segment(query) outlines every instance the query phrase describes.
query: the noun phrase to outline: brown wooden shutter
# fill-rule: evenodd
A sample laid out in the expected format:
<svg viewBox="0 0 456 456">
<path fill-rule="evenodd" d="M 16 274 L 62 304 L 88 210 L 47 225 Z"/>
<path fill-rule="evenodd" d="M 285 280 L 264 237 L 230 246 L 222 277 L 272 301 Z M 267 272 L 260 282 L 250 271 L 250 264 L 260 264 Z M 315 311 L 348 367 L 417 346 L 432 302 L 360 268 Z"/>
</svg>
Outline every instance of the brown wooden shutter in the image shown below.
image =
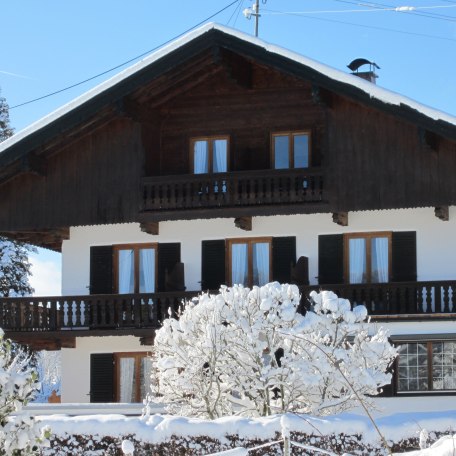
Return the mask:
<svg viewBox="0 0 456 456">
<path fill-rule="evenodd" d="M 394 282 L 413 282 L 417 280 L 417 269 L 416 246 L 416 231 L 412 231 L 408 232 L 392 232 L 392 276 L 391 280 Z"/>
<path fill-rule="evenodd" d="M 218 290 L 222 284 L 226 284 L 225 255 L 226 255 L 225 248 L 225 240 L 209 240 L 207 241 L 202 241 L 202 256 L 201 287 L 202 291 L 211 290 Z"/>
<path fill-rule="evenodd" d="M 293 237 L 274 237 L 272 241 L 272 279 L 280 283 L 291 283 L 291 268 L 296 265 L 296 237 L 292 236 Z"/>
<path fill-rule="evenodd" d="M 113 293 L 113 251 L 112 246 L 94 246 L 90 248 L 90 294 L 109 294 Z"/>
<path fill-rule="evenodd" d="M 335 235 L 320 235 L 318 243 L 318 280 L 319 284 L 339 284 L 344 282 L 343 259 L 343 234 L 337 234 Z"/>
<path fill-rule="evenodd" d="M 102 354 L 91 354 L 90 359 L 90 402 L 114 402 L 114 359 L 112 353 L 104 353 Z"/>
<path fill-rule="evenodd" d="M 180 262 L 181 254 L 181 247 L 180 243 L 159 243 L 158 246 L 158 276 L 157 291 L 160 292 L 166 291 L 165 288 L 165 269 L 169 272 L 173 269 L 176 263 Z"/>
</svg>

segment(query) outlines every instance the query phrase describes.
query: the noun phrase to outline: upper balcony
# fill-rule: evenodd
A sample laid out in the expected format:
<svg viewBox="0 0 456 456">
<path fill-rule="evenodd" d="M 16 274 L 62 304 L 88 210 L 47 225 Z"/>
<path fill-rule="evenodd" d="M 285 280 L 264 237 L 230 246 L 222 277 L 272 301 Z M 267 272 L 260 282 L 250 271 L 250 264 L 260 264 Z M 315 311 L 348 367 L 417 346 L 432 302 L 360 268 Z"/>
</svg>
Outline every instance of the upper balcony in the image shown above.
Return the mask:
<svg viewBox="0 0 456 456">
<path fill-rule="evenodd" d="M 171 314 L 175 313 L 183 301 L 190 299 L 201 292 L 168 292 L 148 294 L 100 295 L 78 296 L 5 298 L 0 298 L 0 325 L 5 331 L 7 336 L 17 341 L 28 344 L 35 348 L 56 348 L 73 346 L 75 336 L 106 335 L 122 335 L 129 334 L 146 338 L 147 343 L 152 343 L 154 330 L 161 326 L 161 322 Z M 331 290 L 340 296 L 348 299 L 354 304 L 362 304 L 367 307 L 369 315 L 378 320 L 404 320 L 443 319 L 454 318 L 456 311 L 456 280 L 451 281 L 439 281 L 368 284 L 324 285 L 324 289 Z M 302 311 L 307 307 L 307 297 L 312 290 L 319 290 L 321 286 L 308 286 L 300 288 L 302 296 Z"/>
<path fill-rule="evenodd" d="M 312 212 L 323 206 L 326 201 L 323 172 L 320 168 L 307 168 L 303 169 L 293 169 L 242 171 L 208 174 L 199 174 L 147 177 L 142 179 L 142 204 L 141 213 L 146 216 L 151 215 L 153 219 L 158 220 L 182 218 L 191 218 L 199 215 L 207 209 L 211 208 L 211 216 L 220 216 L 226 213 L 227 209 L 234 210 L 235 216 L 246 215 L 260 215 L 267 212 L 268 207 L 274 206 L 274 213 L 301 212 Z"/>
</svg>

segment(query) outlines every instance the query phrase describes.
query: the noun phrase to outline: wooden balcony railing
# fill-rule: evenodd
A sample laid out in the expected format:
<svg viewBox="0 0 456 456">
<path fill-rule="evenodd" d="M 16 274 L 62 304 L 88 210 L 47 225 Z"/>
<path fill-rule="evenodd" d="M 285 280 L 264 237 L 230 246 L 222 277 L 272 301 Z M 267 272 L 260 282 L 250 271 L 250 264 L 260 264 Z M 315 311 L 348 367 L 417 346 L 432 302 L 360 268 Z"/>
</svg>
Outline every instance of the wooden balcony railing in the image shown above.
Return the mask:
<svg viewBox="0 0 456 456">
<path fill-rule="evenodd" d="M 301 292 L 303 296 L 307 296 L 312 290 L 331 290 L 341 297 L 348 299 L 353 305 L 362 304 L 366 306 L 369 314 L 377 316 L 396 315 L 414 315 L 443 314 L 456 313 L 456 280 L 453 281 L 394 282 L 392 283 L 327 285 L 302 287 Z"/>
<path fill-rule="evenodd" d="M 321 169 L 309 169 L 302 169 L 242 171 L 225 173 L 147 177 L 142 179 L 143 201 L 142 211 L 188 209 L 216 207 L 231 207 L 299 203 L 314 203 L 323 201 L 323 177 Z"/>
<path fill-rule="evenodd" d="M 184 300 L 188 300 L 197 295 L 198 291 L 191 292 L 172 292 L 148 294 L 103 295 L 53 297 L 0 298 L 0 327 L 8 331 L 53 331 L 77 329 L 83 330 L 159 328 L 163 320 L 168 317 L 168 308 L 175 312 Z M 322 289 L 334 291 L 339 297 L 347 298 L 354 304 L 365 304 L 370 315 L 379 316 L 395 315 L 410 318 L 418 318 L 434 314 L 456 314 L 456 280 L 454 281 L 438 281 L 376 284 L 333 285 L 301 287 L 303 309 L 307 306 L 307 297 L 310 291 Z"/>
</svg>

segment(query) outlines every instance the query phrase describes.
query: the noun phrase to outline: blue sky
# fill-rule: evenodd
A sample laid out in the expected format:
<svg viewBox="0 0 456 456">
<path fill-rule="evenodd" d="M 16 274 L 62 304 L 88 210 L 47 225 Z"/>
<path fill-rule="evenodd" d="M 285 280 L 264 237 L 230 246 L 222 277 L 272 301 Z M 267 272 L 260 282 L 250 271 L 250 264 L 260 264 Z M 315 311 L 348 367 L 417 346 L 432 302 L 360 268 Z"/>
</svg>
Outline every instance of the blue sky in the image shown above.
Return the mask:
<svg viewBox="0 0 456 456">
<path fill-rule="evenodd" d="M 0 63 L 0 87 L 11 108 L 10 115 L 12 126 L 18 131 L 116 73 L 112 72 L 54 96 L 20 107 L 14 106 L 74 84 L 107 70 L 161 45 L 230 4 L 231 0 L 176 0 L 172 2 L 153 0 L 73 0 L 5 0 L 2 4 L 2 34 L 4 41 Z M 444 0 L 378 0 L 379 2 L 361 2 L 346 0 L 266 0 L 260 0 L 261 16 L 259 37 L 347 72 L 346 65 L 355 58 L 362 57 L 375 61 L 380 67 L 378 84 L 384 87 L 456 116 L 456 1 Z M 253 34 L 254 23 L 244 18 L 242 10 L 252 5 L 254 0 L 239 0 L 211 20 Z M 58 265 L 58 257 L 46 252 L 40 254 L 35 263 L 51 262 Z M 414 8 L 410 11 L 400 12 L 394 9 L 405 6 Z M 54 276 L 41 279 L 55 282 L 59 279 Z"/>
</svg>

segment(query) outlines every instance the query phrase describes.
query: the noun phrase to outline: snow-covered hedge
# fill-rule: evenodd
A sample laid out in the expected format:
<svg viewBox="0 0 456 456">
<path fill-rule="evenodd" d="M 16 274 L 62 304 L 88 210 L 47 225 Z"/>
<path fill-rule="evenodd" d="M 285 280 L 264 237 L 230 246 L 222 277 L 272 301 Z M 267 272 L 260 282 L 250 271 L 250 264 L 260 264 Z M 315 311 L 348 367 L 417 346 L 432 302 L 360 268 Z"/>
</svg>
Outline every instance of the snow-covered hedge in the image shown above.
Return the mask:
<svg viewBox="0 0 456 456">
<path fill-rule="evenodd" d="M 121 447 L 122 441 L 128 438 L 135 446 L 135 456 L 201 456 L 239 446 L 250 448 L 262 443 L 279 439 L 281 435 L 281 415 L 262 418 L 227 417 L 213 420 L 156 415 L 144 418 L 115 415 L 98 415 L 100 416 L 70 417 L 54 416 L 41 418 L 43 424 L 49 425 L 55 434 L 52 439 L 50 448 L 43 449 L 42 454 L 46 456 L 83 455 L 87 456 L 106 455 L 122 456 Z M 385 454 L 378 437 L 370 422 L 365 416 L 345 413 L 335 416 L 320 418 L 304 415 L 286 414 L 287 424 L 293 440 L 331 451 L 337 454 L 350 453 L 354 455 L 379 456 Z M 396 414 L 377 419 L 377 423 L 395 452 L 419 449 L 419 431 L 424 428 L 429 431 L 431 443 L 444 434 L 454 432 L 456 425 L 456 411 L 440 412 Z M 249 456 L 282 455 L 281 444 L 249 453 Z M 297 448 L 293 448 L 293 456 L 297 456 L 307 454 Z"/>
</svg>

